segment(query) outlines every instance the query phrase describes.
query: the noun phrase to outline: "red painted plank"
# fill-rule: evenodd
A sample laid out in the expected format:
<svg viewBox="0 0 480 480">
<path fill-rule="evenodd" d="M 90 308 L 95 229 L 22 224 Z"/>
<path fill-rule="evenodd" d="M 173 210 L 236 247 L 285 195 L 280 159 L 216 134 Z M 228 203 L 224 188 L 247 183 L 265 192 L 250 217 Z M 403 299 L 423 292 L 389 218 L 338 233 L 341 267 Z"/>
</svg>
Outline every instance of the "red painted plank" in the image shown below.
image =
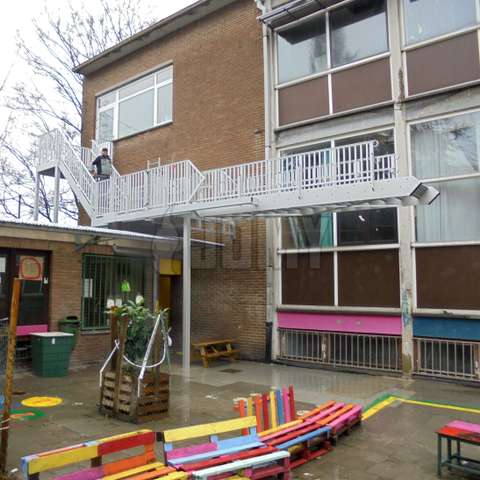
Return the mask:
<svg viewBox="0 0 480 480">
<path fill-rule="evenodd" d="M 294 389 L 293 385 L 290 385 L 289 387 L 289 391 L 290 411 L 290 417 L 292 421 L 295 420 L 296 420 L 297 416 L 296 411 L 294 393 Z"/>
<path fill-rule="evenodd" d="M 147 452 L 147 453 L 123 459 L 103 465 L 104 472 L 105 476 L 111 475 L 154 462 L 156 459 L 154 452 Z"/>
<path fill-rule="evenodd" d="M 267 430 L 270 428 L 269 411 L 268 404 L 269 406 L 269 397 L 268 393 L 264 393 L 262 396 L 263 408 L 263 430 Z"/>
<path fill-rule="evenodd" d="M 455 439 L 464 440 L 480 445 L 480 434 L 466 430 L 462 430 L 458 428 L 445 426 L 436 432 L 442 435 L 450 437 Z"/>
<path fill-rule="evenodd" d="M 141 446 L 154 444 L 156 439 L 155 438 L 155 432 L 146 432 L 134 436 L 117 439 L 103 443 L 100 443 L 98 447 L 99 452 L 99 456 L 101 456 Z"/>
<path fill-rule="evenodd" d="M 262 405 L 261 404 L 261 397 L 260 395 L 256 395 L 254 399 L 254 406 L 255 414 L 257 421 L 257 432 L 261 431 L 262 427 L 261 416 Z"/>
<path fill-rule="evenodd" d="M 276 451 L 275 447 L 262 447 L 260 448 L 246 451 L 233 454 L 226 455 L 213 459 L 198 462 L 179 465 L 178 468 L 188 472 L 199 470 L 229 463 L 234 461 L 257 457 L 263 455 Z"/>
<path fill-rule="evenodd" d="M 273 446 L 283 443 L 296 438 L 300 436 L 315 430 L 319 428 L 318 424 L 313 423 L 300 429 L 286 434 L 278 438 L 266 442 L 268 445 Z"/>
</svg>

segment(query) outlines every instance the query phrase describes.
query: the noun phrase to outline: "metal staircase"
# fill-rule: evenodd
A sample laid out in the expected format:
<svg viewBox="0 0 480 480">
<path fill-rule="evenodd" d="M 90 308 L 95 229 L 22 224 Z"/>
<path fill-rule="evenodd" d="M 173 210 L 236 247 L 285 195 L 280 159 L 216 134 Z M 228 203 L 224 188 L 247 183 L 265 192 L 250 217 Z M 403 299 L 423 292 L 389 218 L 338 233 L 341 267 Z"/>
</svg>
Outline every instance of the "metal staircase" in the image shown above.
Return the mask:
<svg viewBox="0 0 480 480">
<path fill-rule="evenodd" d="M 328 210 L 339 210 L 384 205 L 410 205 L 431 203 L 439 193 L 435 189 L 424 185 L 414 177 L 402 177 L 398 176 L 397 159 L 394 154 L 375 156 L 377 142 L 373 141 L 282 156 L 276 158 L 200 172 L 191 161 L 186 160 L 122 175 L 114 168 L 111 178 L 96 182 L 89 170 L 92 160 L 103 147 L 92 141 L 92 148 L 75 149 L 60 131 L 55 130 L 39 139 L 37 153 L 37 169 L 40 174 L 58 167 L 95 226 L 107 225 L 112 222 L 140 220 L 165 216 L 194 214 L 200 217 L 285 216 L 306 215 Z"/>
</svg>

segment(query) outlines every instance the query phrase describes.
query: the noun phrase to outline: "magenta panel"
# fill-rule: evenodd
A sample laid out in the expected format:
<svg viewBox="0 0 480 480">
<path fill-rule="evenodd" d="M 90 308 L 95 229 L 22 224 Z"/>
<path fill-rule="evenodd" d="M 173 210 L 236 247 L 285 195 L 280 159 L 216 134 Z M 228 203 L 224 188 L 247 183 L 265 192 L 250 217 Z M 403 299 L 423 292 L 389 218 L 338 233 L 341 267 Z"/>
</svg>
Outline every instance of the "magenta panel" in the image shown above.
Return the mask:
<svg viewBox="0 0 480 480">
<path fill-rule="evenodd" d="M 348 315 L 325 314 L 309 313 L 287 312 L 278 312 L 278 327 L 286 328 L 325 331 L 391 335 L 401 335 L 402 331 L 401 316 Z"/>
<path fill-rule="evenodd" d="M 42 324 L 40 325 L 25 325 L 17 326 L 16 332 L 18 337 L 19 336 L 27 336 L 33 333 L 43 333 L 48 332 L 48 325 L 46 324 Z"/>
</svg>

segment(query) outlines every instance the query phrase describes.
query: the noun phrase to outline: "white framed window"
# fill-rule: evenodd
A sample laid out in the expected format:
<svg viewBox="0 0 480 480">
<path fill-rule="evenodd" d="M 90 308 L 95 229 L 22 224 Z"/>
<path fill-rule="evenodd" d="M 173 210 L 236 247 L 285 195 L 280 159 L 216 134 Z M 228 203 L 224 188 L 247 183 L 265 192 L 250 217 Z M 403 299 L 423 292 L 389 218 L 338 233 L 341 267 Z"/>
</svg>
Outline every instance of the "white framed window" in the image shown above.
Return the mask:
<svg viewBox="0 0 480 480">
<path fill-rule="evenodd" d="M 126 137 L 149 129 L 158 126 L 169 123 L 173 120 L 173 65 L 164 68 L 124 85 L 117 89 L 97 97 L 96 138 L 99 142 L 109 141 Z"/>
<path fill-rule="evenodd" d="M 277 65 L 277 79 L 279 84 L 297 80 L 317 74 L 330 71 L 332 69 L 363 60 L 388 52 L 389 48 L 388 43 L 387 10 L 386 0 L 359 0 L 348 4 L 330 9 L 325 13 L 314 14 L 303 20 L 277 30 L 276 39 Z"/>
<path fill-rule="evenodd" d="M 477 9 L 476 0 L 402 0 L 403 9 L 405 44 L 410 45 L 428 40 L 473 26 L 477 23 Z"/>
<path fill-rule="evenodd" d="M 480 112 L 470 112 L 437 119 L 410 124 L 410 136 L 412 171 L 415 176 L 438 189 L 440 193 L 439 198 L 429 206 L 418 206 L 415 211 L 416 241 L 422 243 L 480 241 L 480 215 L 472 214 L 480 203 Z"/>
</svg>

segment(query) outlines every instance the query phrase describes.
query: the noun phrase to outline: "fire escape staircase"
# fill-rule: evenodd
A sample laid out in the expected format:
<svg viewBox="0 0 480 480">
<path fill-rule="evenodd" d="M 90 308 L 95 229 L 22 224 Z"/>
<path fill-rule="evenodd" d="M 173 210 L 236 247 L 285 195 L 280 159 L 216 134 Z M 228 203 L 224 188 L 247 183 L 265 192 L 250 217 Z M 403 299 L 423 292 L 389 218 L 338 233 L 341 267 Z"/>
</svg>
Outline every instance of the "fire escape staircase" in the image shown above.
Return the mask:
<svg viewBox="0 0 480 480">
<path fill-rule="evenodd" d="M 36 159 L 39 174 L 47 174 L 57 167 L 72 189 L 77 199 L 90 217 L 94 226 L 104 226 L 114 222 L 142 220 L 175 215 L 182 216 L 191 214 L 204 217 L 299 216 L 327 211 L 386 206 L 430 204 L 439 192 L 411 176 L 399 177 L 395 154 L 375 155 L 375 150 L 378 146 L 375 141 L 364 142 L 327 149 L 316 150 L 201 172 L 191 161 L 186 160 L 121 175 L 115 168 L 109 180 L 96 181 L 90 171 L 92 161 L 104 145 L 92 142 L 92 148 L 75 148 L 60 131 L 55 130 L 38 139 Z"/>
</svg>

